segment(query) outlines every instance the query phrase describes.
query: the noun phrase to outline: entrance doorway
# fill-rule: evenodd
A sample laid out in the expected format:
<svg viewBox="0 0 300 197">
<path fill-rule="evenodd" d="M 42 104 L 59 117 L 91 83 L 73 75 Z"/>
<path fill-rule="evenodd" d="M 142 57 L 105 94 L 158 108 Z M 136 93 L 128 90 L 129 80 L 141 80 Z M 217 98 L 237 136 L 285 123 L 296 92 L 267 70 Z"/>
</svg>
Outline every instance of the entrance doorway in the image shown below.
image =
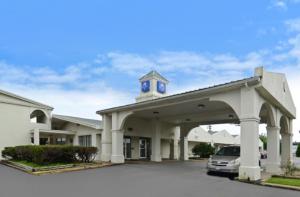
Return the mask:
<svg viewBox="0 0 300 197">
<path fill-rule="evenodd" d="M 140 138 L 139 141 L 139 156 L 141 159 L 145 159 L 150 158 L 151 152 L 151 147 L 150 149 L 151 142 L 150 144 L 150 139 L 146 138 Z"/>
<path fill-rule="evenodd" d="M 129 137 L 124 137 L 123 144 L 123 148 L 124 158 L 127 159 L 131 159 L 131 138 Z"/>
</svg>

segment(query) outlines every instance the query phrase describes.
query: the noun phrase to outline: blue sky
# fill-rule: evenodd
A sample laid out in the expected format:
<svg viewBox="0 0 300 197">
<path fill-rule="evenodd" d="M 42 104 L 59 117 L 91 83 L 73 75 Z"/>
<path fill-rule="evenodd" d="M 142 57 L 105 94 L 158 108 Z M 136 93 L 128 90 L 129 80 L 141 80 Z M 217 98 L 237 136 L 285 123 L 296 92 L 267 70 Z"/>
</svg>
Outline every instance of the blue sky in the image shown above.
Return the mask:
<svg viewBox="0 0 300 197">
<path fill-rule="evenodd" d="M 132 102 L 139 91 L 138 78 L 152 69 L 156 69 L 170 80 L 169 92 L 170 94 L 251 76 L 254 68 L 263 64 L 268 70 L 284 72 L 287 74 L 296 104 L 300 109 L 300 96 L 296 87 L 299 81 L 300 67 L 300 0 L 294 0 L 212 1 L 165 1 L 118 1 L 114 0 L 106 1 L 55 1 L 17 1 L 0 1 L 0 88 L 20 94 L 46 103 L 55 107 L 55 113 L 96 118 L 95 111 L 99 109 Z M 297 119 L 295 129 L 300 130 L 300 124 Z M 296 137 L 300 137 L 296 132 Z"/>
</svg>

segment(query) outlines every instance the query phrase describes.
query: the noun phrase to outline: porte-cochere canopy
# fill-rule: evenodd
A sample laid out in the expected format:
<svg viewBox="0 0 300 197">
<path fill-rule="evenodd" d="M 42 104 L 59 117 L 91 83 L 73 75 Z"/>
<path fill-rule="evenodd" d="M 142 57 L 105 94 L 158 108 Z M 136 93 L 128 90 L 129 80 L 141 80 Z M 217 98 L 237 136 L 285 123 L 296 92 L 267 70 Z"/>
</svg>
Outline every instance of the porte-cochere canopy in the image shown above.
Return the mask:
<svg viewBox="0 0 300 197">
<path fill-rule="evenodd" d="M 258 147 L 259 124 L 263 123 L 267 125 L 268 145 L 268 152 L 267 171 L 274 173 L 280 172 L 280 167 L 292 158 L 291 152 L 292 134 L 292 121 L 296 116 L 296 109 L 284 74 L 268 72 L 261 67 L 255 69 L 255 73 L 253 77 L 187 92 L 153 99 L 145 100 L 144 97 L 151 93 L 146 93 L 140 96 L 143 101 L 123 106 L 97 111 L 98 114 L 102 116 L 103 123 L 102 144 L 102 160 L 117 163 L 124 163 L 124 152 L 123 141 L 124 135 L 133 135 L 151 138 L 151 161 L 161 161 L 161 140 L 171 136 L 173 145 L 173 158 L 176 158 L 178 147 L 176 140 L 176 135 L 180 136 L 180 157 L 183 161 L 188 159 L 187 152 L 187 136 L 190 130 L 200 125 L 229 123 L 236 124 L 240 124 L 241 132 L 241 164 L 239 170 L 239 175 L 240 179 L 260 180 L 259 154 Z M 159 76 L 152 72 L 151 82 L 159 80 Z M 282 153 L 280 162 L 279 144 L 281 134 L 282 144 Z"/>
</svg>

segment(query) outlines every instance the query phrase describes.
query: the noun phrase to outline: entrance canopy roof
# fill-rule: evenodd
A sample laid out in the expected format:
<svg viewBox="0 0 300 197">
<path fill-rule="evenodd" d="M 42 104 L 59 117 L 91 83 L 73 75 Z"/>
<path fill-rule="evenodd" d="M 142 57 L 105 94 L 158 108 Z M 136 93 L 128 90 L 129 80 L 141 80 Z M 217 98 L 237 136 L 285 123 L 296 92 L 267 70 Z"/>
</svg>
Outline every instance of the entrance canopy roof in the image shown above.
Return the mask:
<svg viewBox="0 0 300 197">
<path fill-rule="evenodd" d="M 255 76 L 218 85 L 163 97 L 136 103 L 97 111 L 97 114 L 103 115 L 105 114 L 109 115 L 116 112 L 131 112 L 131 116 L 148 119 L 155 118 L 159 118 L 160 120 L 174 124 L 179 124 L 187 122 L 201 124 L 211 124 L 232 123 L 237 124 L 240 122 L 242 107 L 246 110 L 247 106 L 248 98 L 244 96 L 242 100 L 241 93 L 241 89 L 248 90 L 253 88 L 258 96 L 253 99 L 260 97 L 258 101 L 252 99 L 251 103 L 257 103 L 257 109 L 261 107 L 260 105 L 266 102 L 279 109 L 284 114 L 291 119 L 295 118 L 295 107 L 284 74 L 268 72 L 264 71 L 262 67 L 260 67 L 255 70 Z M 266 122 L 265 118 L 261 118 L 261 122 Z M 261 115 L 267 112 L 262 111 Z"/>
</svg>

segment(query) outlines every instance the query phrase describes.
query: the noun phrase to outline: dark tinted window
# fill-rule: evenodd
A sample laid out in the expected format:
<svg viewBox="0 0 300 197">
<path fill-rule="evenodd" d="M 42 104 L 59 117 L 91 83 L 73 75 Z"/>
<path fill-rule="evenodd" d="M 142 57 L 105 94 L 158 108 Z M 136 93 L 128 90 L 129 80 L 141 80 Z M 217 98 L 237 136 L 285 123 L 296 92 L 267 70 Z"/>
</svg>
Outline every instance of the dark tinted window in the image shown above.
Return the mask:
<svg viewBox="0 0 300 197">
<path fill-rule="evenodd" d="M 221 156 L 240 156 L 240 147 L 224 147 L 220 149 L 216 154 L 216 155 Z"/>
</svg>

